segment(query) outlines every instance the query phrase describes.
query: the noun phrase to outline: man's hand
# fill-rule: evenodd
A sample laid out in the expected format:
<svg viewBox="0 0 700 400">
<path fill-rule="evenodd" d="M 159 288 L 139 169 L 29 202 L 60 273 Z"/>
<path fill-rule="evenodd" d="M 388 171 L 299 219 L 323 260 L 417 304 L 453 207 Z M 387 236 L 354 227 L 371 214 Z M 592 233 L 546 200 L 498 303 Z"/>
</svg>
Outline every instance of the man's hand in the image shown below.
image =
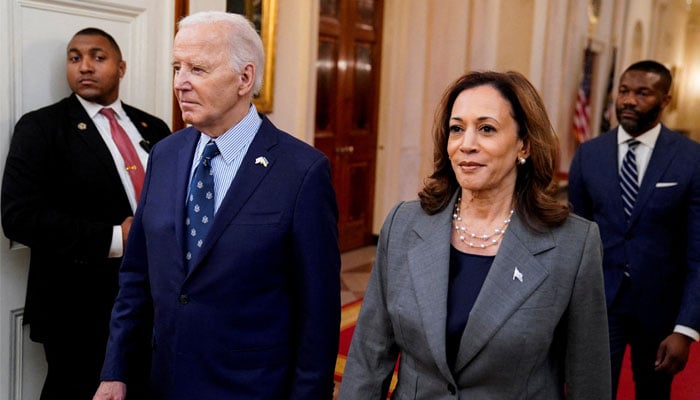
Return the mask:
<svg viewBox="0 0 700 400">
<path fill-rule="evenodd" d="M 123 247 L 121 248 L 125 249 L 127 240 L 131 225 L 132 225 L 133 218 L 134 217 L 130 216 L 123 221 L 121 225 L 122 235 L 122 243 Z"/>
<path fill-rule="evenodd" d="M 92 400 L 125 400 L 126 396 L 126 384 L 122 382 L 116 381 L 102 381 L 95 394 Z"/>
<path fill-rule="evenodd" d="M 655 370 L 674 375 L 683 370 L 687 362 L 692 341 L 691 337 L 678 333 L 672 333 L 661 342 L 658 349 L 655 364 Z"/>
</svg>

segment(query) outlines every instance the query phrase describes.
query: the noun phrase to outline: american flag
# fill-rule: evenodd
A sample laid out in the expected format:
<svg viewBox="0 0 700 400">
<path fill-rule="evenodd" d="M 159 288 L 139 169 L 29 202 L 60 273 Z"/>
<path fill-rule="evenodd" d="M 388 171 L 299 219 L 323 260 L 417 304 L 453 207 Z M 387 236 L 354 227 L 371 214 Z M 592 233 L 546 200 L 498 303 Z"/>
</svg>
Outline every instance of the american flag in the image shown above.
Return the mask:
<svg viewBox="0 0 700 400">
<path fill-rule="evenodd" d="M 573 133 L 580 144 L 589 139 L 591 135 L 590 114 L 590 105 L 591 83 L 593 60 L 593 52 L 588 48 L 586 48 L 584 57 L 583 70 L 583 75 L 580 86 L 577 93 L 573 124 Z"/>
</svg>

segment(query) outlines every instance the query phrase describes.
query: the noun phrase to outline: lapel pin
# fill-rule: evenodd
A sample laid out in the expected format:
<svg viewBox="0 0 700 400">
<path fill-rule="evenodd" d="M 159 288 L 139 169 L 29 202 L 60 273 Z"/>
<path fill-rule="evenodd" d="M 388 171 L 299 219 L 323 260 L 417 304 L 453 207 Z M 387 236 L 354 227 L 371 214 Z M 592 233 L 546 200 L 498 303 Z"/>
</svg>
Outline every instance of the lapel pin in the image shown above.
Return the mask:
<svg viewBox="0 0 700 400">
<path fill-rule="evenodd" d="M 516 280 L 517 279 L 518 281 L 523 282 L 523 275 L 516 266 L 515 268 L 512 280 Z"/>
<path fill-rule="evenodd" d="M 144 139 L 139 142 L 139 144 L 148 154 L 150 151 L 152 146 L 149 140 Z"/>
<path fill-rule="evenodd" d="M 267 167 L 269 163 L 267 159 L 265 157 L 261 156 L 260 156 L 256 158 L 255 162 L 256 166 L 258 164 L 262 164 L 265 168 Z"/>
<path fill-rule="evenodd" d="M 81 123 L 78 123 L 77 128 L 82 131 L 82 130 L 86 130 L 87 129 L 87 125 L 83 122 L 79 122 Z"/>
<path fill-rule="evenodd" d="M 148 128 L 148 124 L 144 121 L 143 121 L 139 124 L 144 128 Z"/>
</svg>

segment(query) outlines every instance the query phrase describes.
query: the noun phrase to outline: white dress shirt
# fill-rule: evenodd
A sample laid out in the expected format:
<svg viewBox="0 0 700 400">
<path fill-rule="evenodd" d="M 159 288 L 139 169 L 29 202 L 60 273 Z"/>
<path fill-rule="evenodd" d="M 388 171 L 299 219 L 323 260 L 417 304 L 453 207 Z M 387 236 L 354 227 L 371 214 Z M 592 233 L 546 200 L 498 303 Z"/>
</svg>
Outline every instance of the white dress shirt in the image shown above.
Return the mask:
<svg viewBox="0 0 700 400">
<path fill-rule="evenodd" d="M 137 129 L 124 110 L 121 101 L 118 100 L 112 104 L 105 106 L 85 100 L 78 95 L 75 95 L 96 126 L 114 161 L 115 166 L 120 166 L 124 165 L 124 161 L 120 152 L 112 137 L 108 118 L 98 112 L 103 108 L 112 108 L 116 114 L 116 118 L 118 122 L 126 132 L 138 155 L 145 171 L 147 164 L 148 154 L 139 143 L 143 139 Z M 128 198 L 133 212 L 136 210 L 137 202 L 135 190 L 128 172 L 125 168 L 121 168 L 117 167 L 116 169 Z M 113 226 L 112 240 L 108 257 L 112 258 L 121 257 L 123 253 L 122 232 L 121 225 Z"/>
</svg>

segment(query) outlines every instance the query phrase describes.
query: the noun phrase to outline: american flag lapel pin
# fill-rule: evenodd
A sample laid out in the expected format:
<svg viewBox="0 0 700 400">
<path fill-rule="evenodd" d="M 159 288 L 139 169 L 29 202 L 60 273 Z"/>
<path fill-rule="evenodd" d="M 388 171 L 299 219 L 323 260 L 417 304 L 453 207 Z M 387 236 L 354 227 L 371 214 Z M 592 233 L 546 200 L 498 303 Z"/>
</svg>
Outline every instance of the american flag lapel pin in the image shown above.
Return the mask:
<svg viewBox="0 0 700 400">
<path fill-rule="evenodd" d="M 258 164 L 262 164 L 265 168 L 267 167 L 269 163 L 267 159 L 263 156 L 260 156 L 256 158 L 255 162 L 256 166 Z"/>
<path fill-rule="evenodd" d="M 517 279 L 518 281 L 523 282 L 523 274 L 521 273 L 517 267 L 515 267 L 513 277 L 512 279 L 515 280 Z"/>
</svg>

